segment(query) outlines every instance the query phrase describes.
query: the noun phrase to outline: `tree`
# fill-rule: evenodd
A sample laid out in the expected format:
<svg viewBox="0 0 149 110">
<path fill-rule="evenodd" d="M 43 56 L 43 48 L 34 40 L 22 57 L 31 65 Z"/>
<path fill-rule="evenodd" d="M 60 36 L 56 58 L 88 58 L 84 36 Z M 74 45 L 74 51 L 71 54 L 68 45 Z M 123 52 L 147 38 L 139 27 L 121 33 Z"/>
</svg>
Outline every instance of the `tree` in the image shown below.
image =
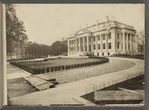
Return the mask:
<svg viewBox="0 0 149 110">
<path fill-rule="evenodd" d="M 60 41 L 55 41 L 51 46 L 51 54 L 54 55 L 61 55 L 63 53 L 67 52 L 67 46 L 63 43 Z"/>
<path fill-rule="evenodd" d="M 137 32 L 136 35 L 136 42 L 138 45 L 140 49 L 141 55 L 143 55 L 143 53 L 145 49 L 144 50 L 145 46 L 145 32 L 142 30 L 141 30 Z"/>
<path fill-rule="evenodd" d="M 49 55 L 50 53 L 50 46 L 42 44 L 39 44 L 34 42 L 32 43 L 28 43 L 28 44 L 25 50 L 26 56 L 26 57 L 30 57 L 28 56 L 36 58 L 39 57 L 45 57 Z"/>
<path fill-rule="evenodd" d="M 23 51 L 24 49 L 25 44 L 28 38 L 27 37 L 26 33 L 25 33 L 26 31 L 24 27 L 24 25 L 23 21 L 20 21 L 16 14 L 16 6 L 12 4 L 6 4 L 6 35 L 7 49 L 7 53 L 11 53 L 15 52 L 16 48 L 19 48 L 19 51 Z"/>
</svg>

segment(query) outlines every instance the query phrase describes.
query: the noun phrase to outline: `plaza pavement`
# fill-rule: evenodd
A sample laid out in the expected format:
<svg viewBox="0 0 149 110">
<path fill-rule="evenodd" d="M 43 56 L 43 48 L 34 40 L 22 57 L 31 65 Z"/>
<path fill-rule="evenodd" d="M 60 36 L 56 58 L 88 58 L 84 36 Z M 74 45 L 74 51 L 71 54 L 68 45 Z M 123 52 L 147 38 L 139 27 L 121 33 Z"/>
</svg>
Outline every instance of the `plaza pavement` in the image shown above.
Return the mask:
<svg viewBox="0 0 149 110">
<path fill-rule="evenodd" d="M 17 97 L 11 98 L 10 100 L 12 103 L 12 105 L 22 105 L 35 106 L 40 105 L 45 106 L 49 106 L 53 104 L 84 104 L 87 106 L 94 106 L 94 104 L 80 97 L 81 96 L 94 91 L 107 87 L 112 85 L 138 76 L 144 74 L 144 60 L 135 59 L 119 58 L 113 57 L 109 57 L 110 60 L 119 59 L 123 60 L 133 61 L 136 65 L 131 68 L 124 70 L 112 73 L 94 77 L 89 78 L 77 81 L 64 84 L 61 85 L 54 88 L 42 91 L 36 92 L 29 94 Z"/>
<path fill-rule="evenodd" d="M 31 74 L 19 68 L 8 63 L 7 64 L 7 79 L 11 79 L 25 77 L 32 75 Z"/>
</svg>

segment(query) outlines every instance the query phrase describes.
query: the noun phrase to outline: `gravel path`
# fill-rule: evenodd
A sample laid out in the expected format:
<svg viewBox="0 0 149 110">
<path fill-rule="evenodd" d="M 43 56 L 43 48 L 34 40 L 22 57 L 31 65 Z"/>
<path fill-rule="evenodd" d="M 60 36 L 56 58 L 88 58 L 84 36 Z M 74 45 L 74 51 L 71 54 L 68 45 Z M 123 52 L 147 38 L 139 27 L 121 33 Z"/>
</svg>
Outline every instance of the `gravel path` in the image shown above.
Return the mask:
<svg viewBox="0 0 149 110">
<path fill-rule="evenodd" d="M 56 78 L 56 79 L 60 84 L 69 83 L 67 82 L 72 82 L 88 78 L 97 76 L 110 73 L 119 71 L 127 69 L 132 67 L 135 66 L 135 63 L 131 61 L 126 60 L 114 59 L 109 59 L 112 61 L 109 63 L 107 63 L 94 66 L 80 68 L 68 70 L 66 71 L 64 71 L 66 70 L 52 73 L 44 73 L 47 75 L 51 76 L 51 78 Z"/>
</svg>

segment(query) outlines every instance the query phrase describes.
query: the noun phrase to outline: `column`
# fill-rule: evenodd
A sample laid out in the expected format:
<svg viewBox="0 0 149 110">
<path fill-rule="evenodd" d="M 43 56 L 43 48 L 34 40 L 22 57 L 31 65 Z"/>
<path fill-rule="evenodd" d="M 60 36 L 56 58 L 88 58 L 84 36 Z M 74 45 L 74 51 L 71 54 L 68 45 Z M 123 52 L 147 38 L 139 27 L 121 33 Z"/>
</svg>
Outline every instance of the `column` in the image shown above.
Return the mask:
<svg viewBox="0 0 149 110">
<path fill-rule="evenodd" d="M 111 40 L 112 40 L 111 44 L 112 48 L 111 48 L 114 53 L 116 52 L 116 43 L 115 38 L 116 40 L 115 32 L 115 31 L 111 33 Z"/>
<path fill-rule="evenodd" d="M 93 36 L 91 36 L 91 53 L 93 50 Z"/>
<path fill-rule="evenodd" d="M 129 45 L 128 38 L 128 32 L 126 35 L 126 46 L 127 44 L 126 48 L 128 52 L 128 43 Z"/>
<path fill-rule="evenodd" d="M 106 45 L 106 50 L 108 53 L 108 33 L 105 33 Z"/>
<path fill-rule="evenodd" d="M 68 39 L 67 43 L 68 47 L 68 56 L 70 52 L 70 48 L 69 44 L 70 46 L 69 41 Z"/>
<path fill-rule="evenodd" d="M 100 37 L 101 43 L 100 44 L 100 48 L 102 49 L 100 49 L 102 53 L 103 49 L 103 35 L 101 33 Z"/>
<path fill-rule="evenodd" d="M 120 52 L 122 49 L 122 40 L 121 42 L 122 38 L 121 33 L 119 33 L 120 43 Z"/>
<path fill-rule="evenodd" d="M 134 52 L 134 35 L 132 33 L 132 49 Z"/>
<path fill-rule="evenodd" d="M 87 52 L 89 52 L 89 36 L 87 36 Z"/>
<path fill-rule="evenodd" d="M 78 46 L 77 37 L 76 40 L 76 53 L 78 50 Z"/>
<path fill-rule="evenodd" d="M 115 47 L 117 53 L 117 33 L 115 31 Z"/>
<path fill-rule="evenodd" d="M 130 34 L 130 51 L 134 50 L 132 48 L 132 34 Z"/>
<path fill-rule="evenodd" d="M 76 50 L 75 41 L 75 40 L 73 40 L 74 44 L 74 54 Z"/>
<path fill-rule="evenodd" d="M 79 50 L 78 50 L 80 53 L 80 44 L 81 46 L 80 37 L 79 40 Z"/>
<path fill-rule="evenodd" d="M 125 52 L 125 33 L 123 33 L 123 52 Z"/>
<path fill-rule="evenodd" d="M 83 54 L 85 51 L 85 37 L 83 37 Z"/>
<path fill-rule="evenodd" d="M 98 36 L 95 36 L 95 37 L 96 46 L 95 44 L 96 49 L 96 53 L 98 50 Z"/>
</svg>

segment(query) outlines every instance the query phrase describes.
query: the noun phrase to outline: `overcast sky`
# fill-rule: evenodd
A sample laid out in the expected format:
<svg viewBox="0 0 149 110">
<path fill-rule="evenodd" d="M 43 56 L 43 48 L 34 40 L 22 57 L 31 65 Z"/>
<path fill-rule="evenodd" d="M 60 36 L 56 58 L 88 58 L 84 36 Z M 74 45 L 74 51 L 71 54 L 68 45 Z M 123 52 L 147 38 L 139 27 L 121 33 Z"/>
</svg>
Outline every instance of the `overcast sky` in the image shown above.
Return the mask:
<svg viewBox="0 0 149 110">
<path fill-rule="evenodd" d="M 85 28 L 87 23 L 88 25 L 89 26 L 95 24 L 97 24 L 97 19 L 99 23 L 101 22 L 105 22 L 106 20 L 106 16 L 109 16 L 109 20 L 121 22 L 129 25 L 134 26 L 135 29 L 139 31 L 144 29 L 144 21 L 145 17 L 144 9 L 145 9 L 143 4 L 17 4 L 16 10 L 18 18 L 24 22 L 25 29 L 29 39 L 29 41 L 37 42 L 37 43 L 50 45 L 57 40 L 61 41 L 63 37 L 68 37 L 72 34 L 77 32 L 80 28 Z"/>
</svg>

